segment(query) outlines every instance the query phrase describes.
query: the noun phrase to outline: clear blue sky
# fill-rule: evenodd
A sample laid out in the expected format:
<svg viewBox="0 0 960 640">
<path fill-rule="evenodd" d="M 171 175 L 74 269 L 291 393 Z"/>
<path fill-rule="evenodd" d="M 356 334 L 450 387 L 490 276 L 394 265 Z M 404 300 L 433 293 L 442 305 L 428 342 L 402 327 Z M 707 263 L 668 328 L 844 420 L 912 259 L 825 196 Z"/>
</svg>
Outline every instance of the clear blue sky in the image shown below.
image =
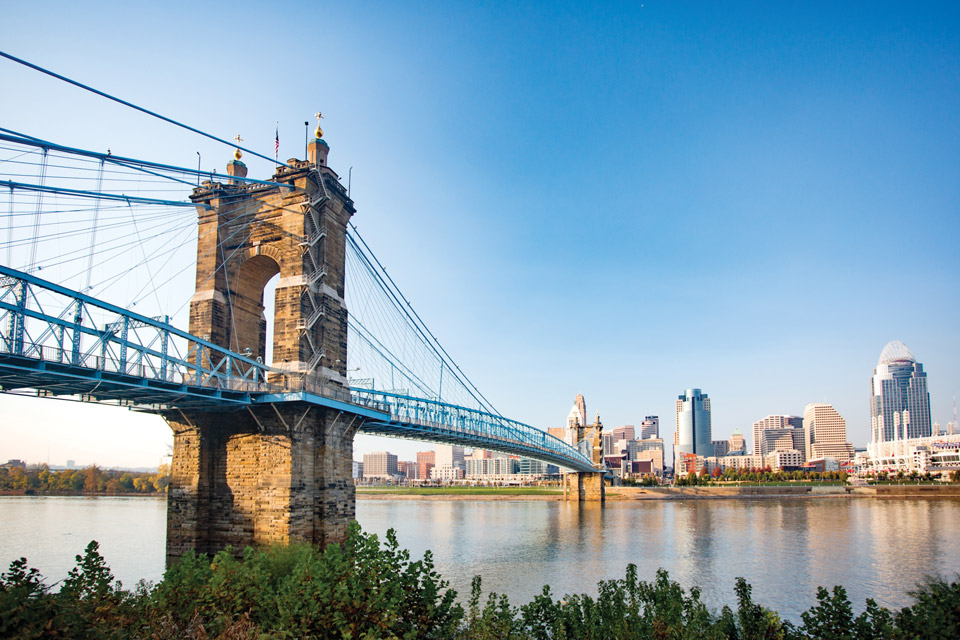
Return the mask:
<svg viewBox="0 0 960 640">
<path fill-rule="evenodd" d="M 956 3 L 681 3 L 652 0 L 640 3 L 230 3 L 215 7 L 202 3 L 7 3 L 0 27 L 1 49 L 227 138 L 239 132 L 247 145 L 269 155 L 279 120 L 282 158 L 303 155 L 303 121 L 322 109 L 331 165 L 343 175 L 352 165 L 355 223 L 446 348 L 504 414 L 541 427 L 561 425 L 577 392 L 610 428 L 658 413 L 669 443 L 676 394 L 697 386 L 712 397 L 715 439 L 771 413 L 800 413 L 807 402 L 832 402 L 847 420 L 850 440 L 861 447 L 868 437 L 868 379 L 886 342 L 904 340 L 928 371 L 933 419 L 946 424 L 960 386 L 960 22 Z M 61 143 L 184 165 L 224 166 L 230 151 L 0 60 L 0 125 Z M 0 457 L 51 458 L 110 464 L 154 464 L 169 436 L 157 421 L 129 424 L 129 413 L 75 408 L 56 416 L 42 403 L 0 398 Z M 98 443 L 68 431 L 65 422 L 87 412 L 104 427 Z M 247 159 L 253 177 L 267 177 L 272 166 Z M 424 445 L 388 444 L 404 458 Z M 363 440 L 356 453 L 383 445 Z"/>
</svg>

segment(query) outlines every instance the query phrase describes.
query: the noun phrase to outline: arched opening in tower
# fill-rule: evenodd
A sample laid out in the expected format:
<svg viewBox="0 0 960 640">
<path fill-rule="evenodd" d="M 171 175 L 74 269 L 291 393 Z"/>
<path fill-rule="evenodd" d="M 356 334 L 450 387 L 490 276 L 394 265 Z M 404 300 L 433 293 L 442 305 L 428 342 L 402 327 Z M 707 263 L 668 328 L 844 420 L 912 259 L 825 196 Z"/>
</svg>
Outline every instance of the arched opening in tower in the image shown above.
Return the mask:
<svg viewBox="0 0 960 640">
<path fill-rule="evenodd" d="M 276 285 L 276 278 L 280 271 L 280 266 L 272 257 L 265 255 L 255 255 L 244 261 L 237 271 L 233 300 L 231 301 L 232 319 L 230 347 L 240 353 L 268 362 L 268 344 L 272 358 L 272 349 L 274 314 L 274 292 Z M 268 283 L 272 283 L 272 289 L 267 299 L 270 305 L 269 312 L 264 306 L 265 293 Z"/>
</svg>

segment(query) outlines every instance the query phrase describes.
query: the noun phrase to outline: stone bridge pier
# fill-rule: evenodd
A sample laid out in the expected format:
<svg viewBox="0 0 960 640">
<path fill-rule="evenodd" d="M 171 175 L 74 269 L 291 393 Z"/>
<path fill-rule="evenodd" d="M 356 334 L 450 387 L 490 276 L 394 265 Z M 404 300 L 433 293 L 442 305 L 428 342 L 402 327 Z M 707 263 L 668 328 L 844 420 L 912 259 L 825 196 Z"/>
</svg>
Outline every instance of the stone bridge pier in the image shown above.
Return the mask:
<svg viewBox="0 0 960 640">
<path fill-rule="evenodd" d="M 579 424 L 579 420 L 573 427 L 576 434 L 576 447 L 581 449 L 581 443 L 586 442 L 590 452 L 592 462 L 598 470 L 597 472 L 573 472 L 565 474 L 563 479 L 564 493 L 564 500 L 593 501 L 605 502 L 605 490 L 603 464 L 602 433 L 603 426 L 598 415 L 594 424 L 589 426 Z"/>
<path fill-rule="evenodd" d="M 244 181 L 247 171 L 238 148 L 227 168 L 228 179 L 222 183 L 204 182 L 190 197 L 199 206 L 196 287 L 190 306 L 190 333 L 234 351 L 266 360 L 267 319 L 264 314 L 264 288 L 276 277 L 272 363 L 278 370 L 268 382 L 338 397 L 347 392 L 347 311 L 344 301 L 345 260 L 347 224 L 356 210 L 334 171 L 327 166 L 329 148 L 318 125 L 305 161 L 291 159 L 273 175 L 272 182 L 290 186 Z M 228 411 L 171 410 L 163 414 L 174 433 L 174 451 L 168 501 L 167 564 L 188 550 L 213 554 L 230 545 L 240 552 L 247 545 L 299 541 L 321 544 L 343 540 L 355 511 L 351 448 L 361 417 L 301 401 L 279 402 Z"/>
<path fill-rule="evenodd" d="M 358 416 L 302 402 L 256 406 L 245 412 L 225 413 L 209 412 L 179 413 L 165 416 L 174 432 L 174 454 L 168 498 L 167 566 L 189 550 L 212 555 L 230 545 L 240 553 L 245 546 L 299 541 L 323 545 L 344 540 L 349 523 L 355 519 L 355 491 L 352 479 L 353 438 L 360 423 Z"/>
</svg>

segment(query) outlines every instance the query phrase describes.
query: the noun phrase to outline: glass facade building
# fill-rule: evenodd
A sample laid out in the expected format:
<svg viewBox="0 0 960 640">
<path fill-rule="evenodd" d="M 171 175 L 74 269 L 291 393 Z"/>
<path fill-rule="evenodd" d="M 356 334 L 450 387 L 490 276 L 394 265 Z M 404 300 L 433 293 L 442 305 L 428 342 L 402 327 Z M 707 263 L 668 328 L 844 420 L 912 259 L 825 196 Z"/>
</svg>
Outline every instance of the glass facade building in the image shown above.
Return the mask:
<svg viewBox="0 0 960 640">
<path fill-rule="evenodd" d="M 680 455 L 685 453 L 703 456 L 713 456 L 714 450 L 711 434 L 711 408 L 709 396 L 698 389 L 687 389 L 683 395 L 678 396 L 676 403 L 676 425 L 674 455 L 674 461 L 678 460 Z"/>
<path fill-rule="evenodd" d="M 876 443 L 932 436 L 932 426 L 926 374 L 907 346 L 898 340 L 885 345 L 871 380 L 871 441 Z"/>
</svg>

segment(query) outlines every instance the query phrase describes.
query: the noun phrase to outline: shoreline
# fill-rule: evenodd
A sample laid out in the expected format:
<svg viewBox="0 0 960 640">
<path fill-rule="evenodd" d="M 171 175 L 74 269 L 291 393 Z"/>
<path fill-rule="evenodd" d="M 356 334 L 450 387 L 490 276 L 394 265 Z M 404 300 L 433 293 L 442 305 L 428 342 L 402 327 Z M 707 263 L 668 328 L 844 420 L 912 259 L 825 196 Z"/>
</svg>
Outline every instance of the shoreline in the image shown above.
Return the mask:
<svg viewBox="0 0 960 640">
<path fill-rule="evenodd" d="M 760 486 L 742 487 L 685 487 L 681 488 L 665 487 L 618 487 L 607 493 L 607 502 L 688 500 L 778 499 L 787 498 L 833 498 L 885 498 L 960 498 L 960 485 L 935 486 L 925 485 L 886 485 L 878 487 L 848 487 L 836 486 L 764 487 Z M 385 489 L 368 492 L 356 491 L 356 500 L 374 500 L 378 499 L 436 501 L 564 501 L 563 493 L 547 494 L 443 493 L 441 489 L 436 493 L 404 493 Z"/>
<path fill-rule="evenodd" d="M 0 496 L 53 497 L 133 497 L 156 498 L 165 497 L 168 495 L 163 492 L 141 493 L 137 492 L 96 492 L 92 493 L 84 492 L 45 492 L 28 489 L 23 490 L 0 490 Z"/>
</svg>

